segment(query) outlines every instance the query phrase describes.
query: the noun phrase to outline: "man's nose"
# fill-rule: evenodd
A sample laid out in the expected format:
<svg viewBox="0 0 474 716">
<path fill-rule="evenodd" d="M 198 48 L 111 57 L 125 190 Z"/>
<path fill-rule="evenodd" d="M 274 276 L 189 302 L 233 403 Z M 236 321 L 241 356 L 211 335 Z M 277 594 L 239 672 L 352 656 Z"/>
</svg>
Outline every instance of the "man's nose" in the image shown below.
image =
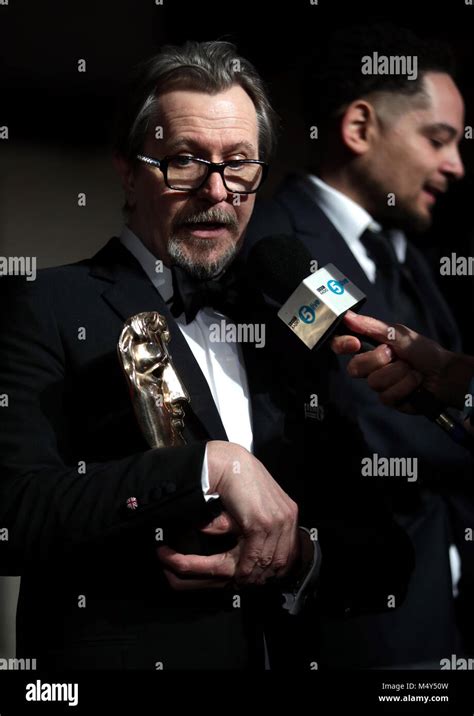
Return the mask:
<svg viewBox="0 0 474 716">
<path fill-rule="evenodd" d="M 464 165 L 459 151 L 458 147 L 454 147 L 452 152 L 443 164 L 442 170 L 444 174 L 448 174 L 454 179 L 462 179 L 465 173 Z"/>
<path fill-rule="evenodd" d="M 223 177 L 216 171 L 209 174 L 205 182 L 198 191 L 198 195 L 213 203 L 217 203 L 225 200 L 229 193 L 224 184 Z"/>
</svg>

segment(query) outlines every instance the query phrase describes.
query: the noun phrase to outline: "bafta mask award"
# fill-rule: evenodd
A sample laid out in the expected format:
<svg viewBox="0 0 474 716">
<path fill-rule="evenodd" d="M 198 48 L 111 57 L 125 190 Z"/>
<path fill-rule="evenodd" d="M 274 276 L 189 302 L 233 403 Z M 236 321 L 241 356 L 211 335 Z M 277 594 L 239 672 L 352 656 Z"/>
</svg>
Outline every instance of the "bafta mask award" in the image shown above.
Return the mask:
<svg viewBox="0 0 474 716">
<path fill-rule="evenodd" d="M 167 347 L 170 337 L 166 319 L 156 311 L 139 313 L 131 317 L 125 322 L 117 347 L 119 357 L 129 388 L 132 402 L 139 425 L 146 440 L 152 448 L 170 447 L 186 444 L 183 435 L 185 405 L 190 403 L 190 398 L 174 367 Z"/>
<path fill-rule="evenodd" d="M 155 311 L 140 313 L 129 318 L 124 324 L 117 347 L 120 362 L 129 387 L 130 395 L 139 426 L 150 448 L 174 447 L 185 444 L 182 432 L 184 425 L 184 412 L 186 404 L 190 405 L 190 398 L 173 365 L 167 346 L 170 340 L 170 336 L 166 320 L 160 313 Z M 179 552 L 191 554 L 212 554 L 224 552 L 235 546 L 236 542 L 234 535 L 208 536 L 201 533 L 196 529 L 185 530 L 181 527 L 176 532 L 168 528 L 166 542 Z"/>
</svg>

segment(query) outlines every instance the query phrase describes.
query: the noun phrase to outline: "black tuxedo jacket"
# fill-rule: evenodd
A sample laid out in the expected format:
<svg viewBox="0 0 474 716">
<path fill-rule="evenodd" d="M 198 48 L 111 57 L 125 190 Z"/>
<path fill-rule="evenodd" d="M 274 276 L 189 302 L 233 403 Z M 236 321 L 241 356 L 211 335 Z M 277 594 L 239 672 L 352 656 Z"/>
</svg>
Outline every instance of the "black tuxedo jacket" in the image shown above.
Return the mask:
<svg viewBox="0 0 474 716">
<path fill-rule="evenodd" d="M 277 654 L 280 633 L 275 624 L 282 614 L 277 588 L 242 590 L 238 607 L 235 588 L 177 593 L 169 588 L 156 557 L 157 530 L 164 530 L 163 542 L 205 551 L 222 551 L 212 538 L 206 542 L 199 538 L 198 528 L 215 516 L 216 504 L 204 502 L 201 489 L 201 471 L 206 441 L 228 439 L 205 379 L 171 313 L 133 256 L 114 238 L 90 260 L 39 272 L 36 283 L 17 278 L 1 280 L 0 393 L 8 395 L 8 407 L 0 411 L 0 524 L 10 529 L 8 543 L 2 541 L 3 563 L 22 576 L 17 621 L 18 656 L 37 657 L 39 666 L 82 668 L 262 668 L 262 622 L 268 621 L 269 643 Z M 337 614 L 387 608 L 387 593 L 402 600 L 412 565 L 411 545 L 402 530 L 389 520 L 375 496 L 352 478 L 353 465 L 342 458 L 335 459 L 328 442 L 331 423 L 340 419 L 336 412 L 325 421 L 305 420 L 305 391 L 317 389 L 305 383 L 303 369 L 294 370 L 269 324 L 269 339 L 264 351 L 250 344 L 243 346 L 251 396 L 255 453 L 302 507 L 300 522 L 317 529 L 324 556 L 318 597 L 322 608 Z M 171 335 L 169 347 L 175 367 L 191 396 L 191 407 L 186 409 L 185 447 L 149 449 L 139 431 L 115 349 L 124 321 L 134 313 L 156 309 L 166 317 Z M 253 310 L 253 320 L 268 320 L 264 304 L 251 294 L 244 311 Z M 295 621 L 290 616 L 280 632 L 292 638 Z M 354 456 L 359 434 L 350 430 Z M 136 510 L 126 506 L 129 497 L 136 498 Z M 297 377 L 287 382 L 286 370 Z"/>
<path fill-rule="evenodd" d="M 363 382 L 350 378 L 345 369 L 348 359 L 340 358 L 337 378 L 331 387 L 331 399 L 347 410 L 356 418 L 370 449 L 367 454 L 376 453 L 381 456 L 418 457 L 418 482 L 409 484 L 393 478 L 378 478 L 386 481 L 381 487 L 397 521 L 404 525 L 414 542 L 417 564 L 404 605 L 394 613 L 344 622 L 335 621 L 328 629 L 323 645 L 323 661 L 331 665 L 368 666 L 392 665 L 435 661 L 458 647 L 448 554 L 449 544 L 456 542 L 463 558 L 463 575 L 461 590 L 472 581 L 474 558 L 472 543 L 466 542 L 464 531 L 472 520 L 472 485 L 473 463 L 467 452 L 453 443 L 439 428 L 424 418 L 404 415 L 381 405 L 376 394 Z M 393 325 L 397 320 L 383 296 L 368 279 L 342 237 L 324 213 L 301 186 L 300 177 L 291 174 L 278 189 L 272 199 L 257 203 L 247 234 L 246 252 L 260 237 L 277 234 L 290 234 L 301 240 L 321 267 L 332 262 L 368 296 L 361 313 L 375 316 Z M 429 336 L 452 350 L 460 350 L 460 340 L 453 316 L 441 295 L 420 252 L 409 243 L 406 257 L 430 328 Z"/>
</svg>

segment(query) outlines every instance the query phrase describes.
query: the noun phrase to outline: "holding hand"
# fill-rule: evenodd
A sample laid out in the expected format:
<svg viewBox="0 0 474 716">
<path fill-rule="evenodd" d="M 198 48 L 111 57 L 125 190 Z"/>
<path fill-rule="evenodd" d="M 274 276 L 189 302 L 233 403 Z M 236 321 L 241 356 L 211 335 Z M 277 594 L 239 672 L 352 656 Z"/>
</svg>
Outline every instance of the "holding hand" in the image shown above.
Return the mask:
<svg viewBox="0 0 474 716">
<path fill-rule="evenodd" d="M 390 326 L 379 320 L 348 311 L 344 319 L 345 323 L 350 330 L 373 339 L 382 343 L 371 351 L 354 356 L 346 368 L 350 375 L 357 378 L 366 378 L 370 387 L 379 394 L 381 402 L 387 405 L 396 407 L 403 412 L 416 412 L 410 405 L 404 402 L 413 391 L 421 384 L 441 401 L 449 405 L 462 408 L 470 380 L 474 374 L 474 359 L 468 356 L 452 353 L 433 341 L 400 324 Z M 360 349 L 361 343 L 356 337 L 347 335 L 335 337 L 330 345 L 336 354 L 354 354 Z"/>
<path fill-rule="evenodd" d="M 164 572 L 169 583 L 172 588 L 179 591 L 202 589 L 222 588 L 236 582 L 236 572 L 242 549 L 242 537 L 239 537 L 236 547 L 226 552 L 217 555 L 205 556 L 179 553 L 167 546 L 162 546 L 157 549 L 158 556 L 164 567 Z M 291 571 L 288 577 L 292 580 L 301 580 L 306 574 L 314 559 L 314 545 L 306 531 L 298 529 L 297 555 Z M 240 529 L 228 513 L 224 512 L 199 531 L 209 535 L 238 534 Z M 263 584 L 270 578 L 275 576 L 274 570 L 270 568 L 263 571 L 254 584 Z"/>
<path fill-rule="evenodd" d="M 222 587 L 232 581 L 238 584 L 264 584 L 269 578 L 285 576 L 296 566 L 300 555 L 300 539 L 297 526 L 298 510 L 296 503 L 282 490 L 259 460 L 241 446 L 223 441 L 210 441 L 207 446 L 207 455 L 210 492 L 218 494 L 226 510 L 200 531 L 209 535 L 221 535 L 231 533 L 237 535 L 238 541 L 235 547 L 224 553 L 209 556 L 181 554 L 165 546 L 158 548 L 157 553 L 165 567 L 168 580 L 175 589 Z"/>
</svg>

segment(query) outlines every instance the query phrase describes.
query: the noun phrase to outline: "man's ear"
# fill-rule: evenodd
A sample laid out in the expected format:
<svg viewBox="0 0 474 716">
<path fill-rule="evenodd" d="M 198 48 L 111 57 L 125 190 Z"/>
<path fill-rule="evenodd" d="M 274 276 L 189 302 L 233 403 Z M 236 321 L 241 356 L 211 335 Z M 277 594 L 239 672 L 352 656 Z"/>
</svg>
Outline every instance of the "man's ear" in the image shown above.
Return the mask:
<svg viewBox="0 0 474 716">
<path fill-rule="evenodd" d="M 364 100 L 356 100 L 348 106 L 343 115 L 340 128 L 341 134 L 341 138 L 345 146 L 357 155 L 362 155 L 368 150 L 373 133 L 378 123 L 374 108 L 371 103 Z"/>
<path fill-rule="evenodd" d="M 113 156 L 113 165 L 120 177 L 122 185 L 125 195 L 127 204 L 131 209 L 135 204 L 135 173 L 132 164 L 119 154 L 115 153 Z"/>
</svg>

